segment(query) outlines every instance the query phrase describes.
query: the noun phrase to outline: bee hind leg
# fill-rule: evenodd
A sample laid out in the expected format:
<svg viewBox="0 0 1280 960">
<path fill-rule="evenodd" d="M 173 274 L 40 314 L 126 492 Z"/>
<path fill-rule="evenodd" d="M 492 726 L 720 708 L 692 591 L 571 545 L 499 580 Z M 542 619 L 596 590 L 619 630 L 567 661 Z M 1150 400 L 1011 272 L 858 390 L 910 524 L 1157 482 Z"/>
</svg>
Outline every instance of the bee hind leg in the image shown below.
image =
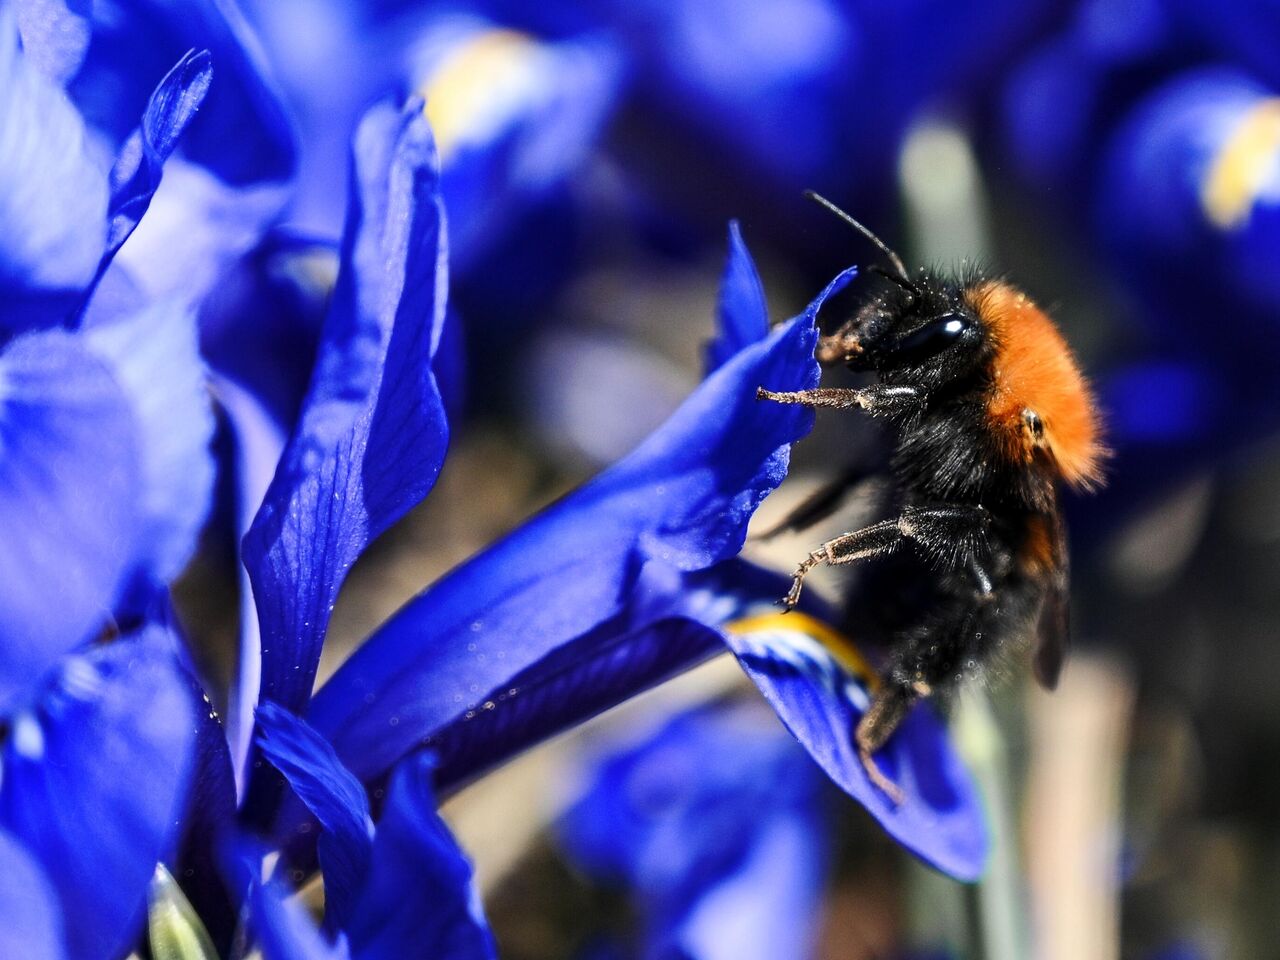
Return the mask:
<svg viewBox="0 0 1280 960">
<path fill-rule="evenodd" d="M 910 708 L 921 694 L 909 687 L 890 681 L 885 683 L 877 690 L 871 705 L 856 727 L 854 737 L 861 762 L 871 783 L 883 792 L 895 806 L 901 805 L 904 800 L 903 790 L 882 771 L 875 759 L 875 754 L 889 739 L 901 723 Z"/>
</svg>

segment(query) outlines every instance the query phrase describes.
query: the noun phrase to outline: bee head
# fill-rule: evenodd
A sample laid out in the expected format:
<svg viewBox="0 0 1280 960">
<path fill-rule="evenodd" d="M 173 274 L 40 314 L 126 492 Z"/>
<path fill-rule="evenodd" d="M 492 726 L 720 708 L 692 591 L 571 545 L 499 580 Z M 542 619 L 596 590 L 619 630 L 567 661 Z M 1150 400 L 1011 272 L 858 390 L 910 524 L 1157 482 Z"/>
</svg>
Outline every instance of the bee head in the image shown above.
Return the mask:
<svg viewBox="0 0 1280 960">
<path fill-rule="evenodd" d="M 988 341 L 980 314 L 967 292 L 978 288 L 981 278 L 974 276 L 961 281 L 923 270 L 913 280 L 900 256 L 868 228 L 829 201 L 812 191 L 806 191 L 806 197 L 826 208 L 878 247 L 889 261 L 891 269 L 874 266 L 869 269 L 889 283 L 887 290 L 861 307 L 839 332 L 820 345 L 817 357 L 821 362 L 844 362 L 852 370 L 875 370 L 887 381 L 901 377 L 936 387 L 968 374 L 986 357 Z"/>
<path fill-rule="evenodd" d="M 873 370 L 889 381 L 904 379 L 938 386 L 972 372 L 985 359 L 987 339 L 981 316 L 965 294 L 966 284 L 922 270 L 916 277 L 904 280 L 884 274 L 894 285 L 862 306 L 845 327 L 840 346 L 845 349 L 842 358 L 852 370 Z"/>
</svg>

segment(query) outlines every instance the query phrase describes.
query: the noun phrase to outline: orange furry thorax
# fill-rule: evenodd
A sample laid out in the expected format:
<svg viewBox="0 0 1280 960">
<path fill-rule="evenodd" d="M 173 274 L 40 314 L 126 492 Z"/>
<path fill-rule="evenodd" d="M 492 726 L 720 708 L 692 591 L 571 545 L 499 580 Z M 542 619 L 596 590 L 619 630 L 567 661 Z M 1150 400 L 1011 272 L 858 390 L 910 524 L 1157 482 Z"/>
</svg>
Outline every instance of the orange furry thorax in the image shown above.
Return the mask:
<svg viewBox="0 0 1280 960">
<path fill-rule="evenodd" d="M 986 414 L 1011 460 L 1030 464 L 1043 449 L 1063 481 L 1077 488 L 1092 488 L 1101 482 L 1105 449 L 1101 442 L 1099 421 L 1090 386 L 1076 364 L 1067 343 L 1049 317 L 1022 292 L 1001 281 L 990 281 L 970 289 L 966 296 L 990 334 L 995 350 L 991 365 L 991 385 Z M 1027 425 L 1027 412 L 1034 412 L 1043 426 L 1042 436 L 1035 436 Z"/>
</svg>

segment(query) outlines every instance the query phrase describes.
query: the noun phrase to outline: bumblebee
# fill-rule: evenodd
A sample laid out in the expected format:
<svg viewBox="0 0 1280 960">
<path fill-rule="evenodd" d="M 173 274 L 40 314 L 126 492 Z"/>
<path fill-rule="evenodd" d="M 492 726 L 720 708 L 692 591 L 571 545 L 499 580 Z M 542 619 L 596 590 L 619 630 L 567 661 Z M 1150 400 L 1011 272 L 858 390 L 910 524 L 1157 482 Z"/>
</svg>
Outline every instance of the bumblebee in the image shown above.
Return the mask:
<svg viewBox="0 0 1280 960">
<path fill-rule="evenodd" d="M 1055 687 L 1069 642 L 1068 611 L 1069 561 L 1066 531 L 1058 499 L 1061 486 L 1090 491 L 1100 485 L 1105 454 L 1095 399 L 1065 340 L 1045 312 L 1012 284 L 977 271 L 961 276 L 922 269 L 910 275 L 901 258 L 868 229 L 821 196 L 806 195 L 829 209 L 880 248 L 892 269 L 871 268 L 886 281 L 886 291 L 865 303 L 838 329 L 820 337 L 815 354 L 820 363 L 876 373 L 876 381 L 861 388 L 821 388 L 792 392 L 756 391 L 759 399 L 814 407 L 861 410 L 886 422 L 894 439 L 888 469 L 897 492 L 896 516 L 824 542 L 799 564 L 783 606 L 789 610 L 798 603 L 806 574 L 820 564 L 844 564 L 910 551 L 931 570 L 930 602 L 918 605 L 894 631 L 879 687 L 853 735 L 870 779 L 895 800 L 901 794 L 873 760 L 916 701 L 948 689 L 981 669 L 998 652 L 1030 639 L 1035 676 L 1047 689 Z"/>
</svg>

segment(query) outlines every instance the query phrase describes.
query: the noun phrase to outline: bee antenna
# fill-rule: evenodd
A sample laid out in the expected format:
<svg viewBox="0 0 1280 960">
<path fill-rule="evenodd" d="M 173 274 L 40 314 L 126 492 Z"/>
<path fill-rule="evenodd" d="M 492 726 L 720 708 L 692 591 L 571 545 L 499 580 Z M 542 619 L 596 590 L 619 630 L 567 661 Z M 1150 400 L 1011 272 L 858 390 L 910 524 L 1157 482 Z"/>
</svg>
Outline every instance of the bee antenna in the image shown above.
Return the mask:
<svg viewBox="0 0 1280 960">
<path fill-rule="evenodd" d="M 872 231 L 833 203 L 814 191 L 805 189 L 804 197 L 824 207 L 851 226 L 878 247 L 888 258 L 902 282 L 904 288 L 914 293 L 919 292 L 910 279 L 902 259 Z M 897 278 L 890 276 L 888 278 L 897 282 Z"/>
</svg>

